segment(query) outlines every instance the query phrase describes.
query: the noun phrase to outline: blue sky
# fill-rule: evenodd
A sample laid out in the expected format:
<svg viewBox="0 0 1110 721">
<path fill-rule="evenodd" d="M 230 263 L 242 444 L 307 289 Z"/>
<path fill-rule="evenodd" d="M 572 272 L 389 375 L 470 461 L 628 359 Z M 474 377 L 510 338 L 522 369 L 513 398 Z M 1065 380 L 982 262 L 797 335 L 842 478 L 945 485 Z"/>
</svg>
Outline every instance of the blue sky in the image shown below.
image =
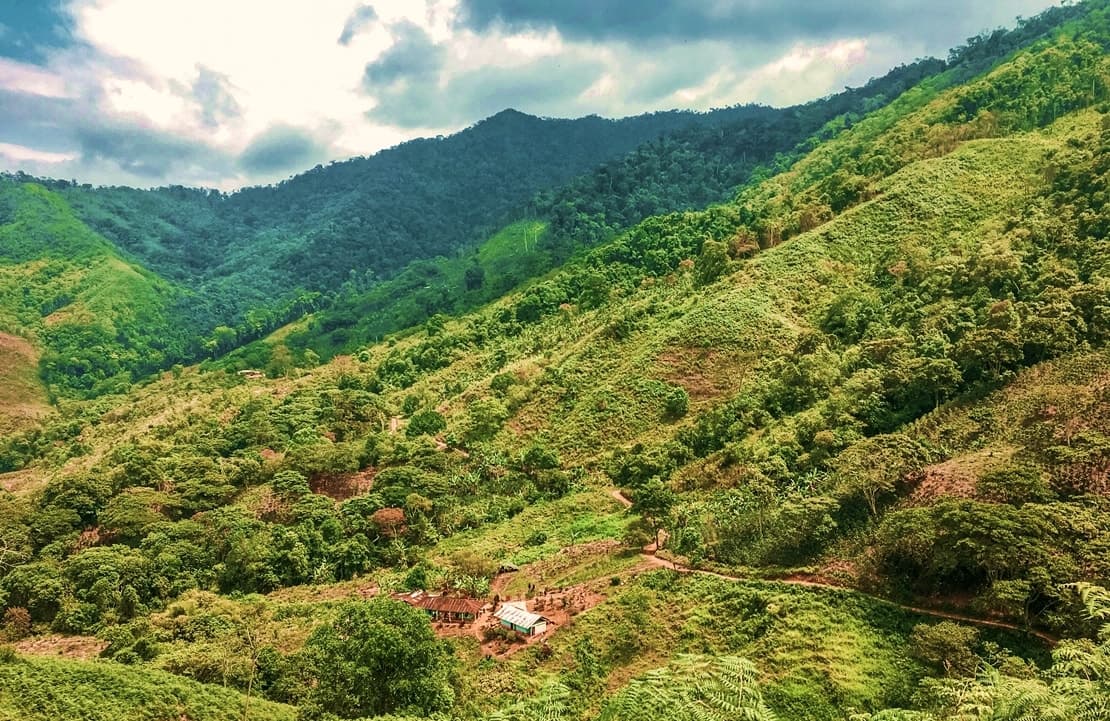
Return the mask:
<svg viewBox="0 0 1110 721">
<path fill-rule="evenodd" d="M 413 137 L 451 133 L 509 106 L 536 115 L 572 117 L 594 113 L 614 117 L 668 108 L 706 109 L 753 101 L 782 106 L 821 97 L 924 55 L 942 55 L 969 36 L 1047 9 L 1045 0 L 974 2 L 963 0 L 663 0 L 369 0 L 0 0 L 0 169 L 107 184 L 153 185 L 182 184 L 229 188 L 277 180 L 321 162 L 370 153 Z"/>
</svg>

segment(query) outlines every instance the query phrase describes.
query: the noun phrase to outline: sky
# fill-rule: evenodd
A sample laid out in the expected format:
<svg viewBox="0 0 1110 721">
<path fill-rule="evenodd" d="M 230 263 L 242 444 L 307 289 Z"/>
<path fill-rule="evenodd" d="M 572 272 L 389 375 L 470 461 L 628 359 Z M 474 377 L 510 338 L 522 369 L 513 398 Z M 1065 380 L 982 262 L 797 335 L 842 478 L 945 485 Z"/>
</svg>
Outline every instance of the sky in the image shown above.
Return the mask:
<svg viewBox="0 0 1110 721">
<path fill-rule="evenodd" d="M 623 116 L 671 108 L 703 110 L 751 102 L 780 106 L 812 100 L 883 74 L 893 66 L 929 55 L 941 57 L 968 37 L 1038 13 L 1050 5 L 1041 0 L 559 0 L 0 0 L 0 169 L 86 182 L 144 187 L 177 184 L 229 189 L 279 180 L 320 163 L 371 153 L 411 138 L 452 133 L 506 108 L 548 117 Z"/>
</svg>

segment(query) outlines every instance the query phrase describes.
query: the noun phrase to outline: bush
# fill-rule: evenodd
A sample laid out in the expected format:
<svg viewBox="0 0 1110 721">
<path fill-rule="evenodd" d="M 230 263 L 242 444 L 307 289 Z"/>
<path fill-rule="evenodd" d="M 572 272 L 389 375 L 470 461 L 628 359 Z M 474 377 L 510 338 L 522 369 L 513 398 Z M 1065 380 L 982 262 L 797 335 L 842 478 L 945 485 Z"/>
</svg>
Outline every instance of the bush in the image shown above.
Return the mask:
<svg viewBox="0 0 1110 721">
<path fill-rule="evenodd" d="M 14 641 L 20 640 L 31 635 L 32 629 L 32 621 L 30 613 L 26 608 L 20 607 L 11 607 L 5 612 L 0 627 L 2 627 L 2 635 L 5 640 Z"/>
<path fill-rule="evenodd" d="M 447 426 L 446 421 L 440 413 L 430 409 L 417 412 L 411 418 L 406 429 L 406 437 L 413 438 L 420 435 L 433 435 L 446 429 Z"/>
<path fill-rule="evenodd" d="M 945 676 L 970 676 L 975 674 L 980 660 L 973 650 L 978 642 L 978 633 L 976 629 L 948 621 L 944 621 L 935 625 L 921 624 L 915 626 L 910 638 L 910 651 L 913 656 L 933 667 L 944 672 Z"/>
<path fill-rule="evenodd" d="M 670 419 L 678 419 L 684 417 L 688 411 L 689 403 L 689 396 L 686 390 L 679 386 L 671 386 L 668 391 L 664 401 L 664 412 L 666 417 Z"/>
</svg>

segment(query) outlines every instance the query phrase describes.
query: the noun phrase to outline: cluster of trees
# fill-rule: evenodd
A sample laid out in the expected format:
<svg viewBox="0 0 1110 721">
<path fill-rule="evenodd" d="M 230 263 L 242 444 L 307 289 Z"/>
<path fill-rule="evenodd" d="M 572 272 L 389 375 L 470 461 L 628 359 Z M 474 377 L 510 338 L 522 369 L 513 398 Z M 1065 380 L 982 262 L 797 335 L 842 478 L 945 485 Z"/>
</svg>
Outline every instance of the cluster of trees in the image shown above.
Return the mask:
<svg viewBox="0 0 1110 721">
<path fill-rule="evenodd" d="M 1107 126 L 1103 120 L 1101 133 L 1053 155 L 1043 173 L 1044 191 L 967 249 L 930 251 L 920 244 L 890 245 L 870 258 L 860 278 L 825 303 L 806 305 L 814 327 L 797 338 L 792 351 L 766 361 L 759 374 L 737 397 L 703 414 L 667 443 L 615 454 L 608 470 L 615 483 L 637 492 L 652 491 L 669 478 L 685 489 L 721 484 L 709 499 L 678 501 L 664 517 L 679 552 L 731 563 L 791 566 L 814 559 L 836 541 L 872 528 L 878 574 L 922 593 L 972 590 L 991 610 L 1063 625 L 1075 619 L 1054 618 L 1060 584 L 1086 578 L 1107 579 L 1110 571 L 1098 558 L 1107 517 L 1097 480 L 1110 448 L 1096 431 L 1085 433 L 1078 449 L 1032 443 L 1017 467 L 983 478 L 980 499 L 884 512 L 929 463 L 944 458 L 945 450 L 899 430 L 950 399 L 984 394 L 1010 381 L 1022 367 L 1104 344 L 1110 336 L 1104 214 Z M 766 247 L 807 229 L 806 212 L 818 203 L 817 221 L 866 198 L 873 180 L 912 160 L 932 154 L 919 135 L 897 131 L 928 119 L 931 130 L 981 121 L 987 112 L 1003 119 L 987 134 L 1046 125 L 1065 110 L 1098 105 L 1104 94 L 1101 72 L 1107 20 L 1097 13 L 1076 39 L 1034 48 L 991 75 L 946 95 L 945 100 L 882 126 L 896 129 L 872 143 L 871 129 L 846 136 L 777 181 L 742 193 L 737 205 L 701 213 L 650 219 L 605 248 L 609 269 L 623 267 L 664 278 L 687 266 L 696 285 L 714 280 L 717 268 L 755 248 Z M 1052 84 L 1060 84 L 1059 111 L 1041 101 Z M 893 165 L 868 167 L 867 152 L 900 159 Z M 868 151 L 854 155 L 849 149 L 866 142 Z"/>
<path fill-rule="evenodd" d="M 258 593 L 302 583 L 342 580 L 381 566 L 406 566 L 417 561 L 420 548 L 458 531 L 508 519 L 539 498 L 559 496 L 569 490 L 571 477 L 561 470 L 559 456 L 537 444 L 514 456 L 503 455 L 483 445 L 505 420 L 504 411 L 479 402 L 450 439 L 469 448 L 469 455 L 441 451 L 427 437 L 445 431 L 445 420 L 418 395 L 408 395 L 397 409 L 371 389 L 411 383 L 397 374 L 402 362 L 391 355 L 373 370 L 343 375 L 334 385 L 303 388 L 277 400 L 265 395 L 250 399 L 221 421 L 215 415 L 180 417 L 146 440 L 121 444 L 87 473 L 62 475 L 32 497 L 0 496 L 0 606 L 27 609 L 33 619 L 70 632 L 86 632 L 140 615 L 191 588 Z M 78 418 L 67 423 L 11 438 L 2 455 L 12 465 L 53 449 L 58 439 L 72 439 L 85 424 Z M 314 492 L 362 470 L 374 474 L 373 492 L 349 497 L 340 489 L 337 501 Z M 391 417 L 408 416 L 404 435 L 390 433 Z M 413 352 L 418 359 L 430 352 L 417 345 Z"/>
</svg>

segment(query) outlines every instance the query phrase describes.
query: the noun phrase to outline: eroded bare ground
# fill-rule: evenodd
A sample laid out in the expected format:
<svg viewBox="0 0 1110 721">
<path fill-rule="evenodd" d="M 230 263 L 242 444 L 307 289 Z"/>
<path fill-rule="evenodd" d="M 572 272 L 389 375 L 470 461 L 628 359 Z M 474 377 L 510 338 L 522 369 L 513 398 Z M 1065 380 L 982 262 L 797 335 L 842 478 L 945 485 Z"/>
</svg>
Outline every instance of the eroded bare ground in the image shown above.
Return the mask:
<svg viewBox="0 0 1110 721">
<path fill-rule="evenodd" d="M 13 645 L 16 651 L 21 654 L 38 656 L 57 657 L 80 660 L 87 660 L 95 658 L 108 646 L 107 642 L 92 636 L 67 636 L 52 634 L 52 635 L 28 638 L 17 642 Z"/>
<path fill-rule="evenodd" d="M 10 334 L 0 333 L 0 434 L 17 431 L 41 421 L 51 410 L 44 388 L 38 378 L 39 353 L 28 340 Z"/>
</svg>

